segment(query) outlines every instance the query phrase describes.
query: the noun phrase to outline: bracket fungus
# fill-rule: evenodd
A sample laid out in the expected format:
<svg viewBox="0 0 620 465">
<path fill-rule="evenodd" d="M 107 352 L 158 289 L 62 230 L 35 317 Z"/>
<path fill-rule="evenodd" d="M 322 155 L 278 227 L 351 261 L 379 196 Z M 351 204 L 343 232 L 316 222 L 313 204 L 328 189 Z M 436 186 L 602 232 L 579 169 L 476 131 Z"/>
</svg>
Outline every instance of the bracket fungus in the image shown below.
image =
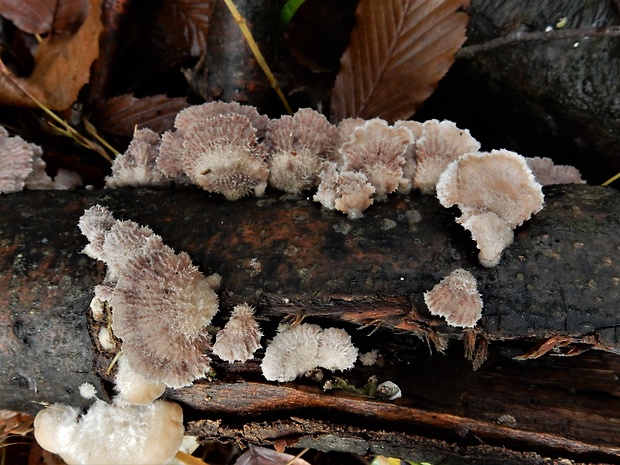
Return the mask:
<svg viewBox="0 0 620 465">
<path fill-rule="evenodd" d="M 306 108 L 298 110 L 292 117 L 287 115 L 269 122 L 265 141 L 269 155 L 267 159 L 270 171 L 269 184 L 276 189 L 293 194 L 297 194 L 312 187 L 315 183 L 323 162 L 332 158 L 335 150 L 336 128 L 330 124 L 324 116 L 312 109 Z"/>
<path fill-rule="evenodd" d="M 474 327 L 477 322 L 481 317 L 483 303 L 477 287 L 477 282 L 471 273 L 463 269 L 456 269 L 447 276 L 430 291 L 424 293 L 424 300 L 429 310 L 432 315 L 444 317 L 448 325 L 456 327 L 467 328 Z"/>
<path fill-rule="evenodd" d="M 84 415 L 80 416 L 79 409 L 61 404 L 55 404 L 40 411 L 34 421 L 35 437 L 40 446 L 46 450 L 60 455 L 68 465 L 73 465 L 160 464 L 165 464 L 174 457 L 182 443 L 184 431 L 182 407 L 175 403 L 160 401 L 146 405 L 126 405 L 110 404 L 97 400 Z"/>
<path fill-rule="evenodd" d="M 340 171 L 335 163 L 326 161 L 320 174 L 321 184 L 320 182 L 317 192 L 313 197 L 313 200 L 320 203 L 326 208 L 330 210 L 336 209 L 346 214 L 352 219 L 357 219 L 363 216 L 361 213 L 374 203 L 372 197 L 375 192 L 375 187 L 368 180 L 367 176 L 362 172 L 344 171 Z"/>
<path fill-rule="evenodd" d="M 0 193 L 11 193 L 20 191 L 24 188 L 26 179 L 33 170 L 33 150 L 30 144 L 18 136 L 10 137 L 6 129 L 0 126 Z"/>
<path fill-rule="evenodd" d="M 213 103 L 188 108 L 179 113 L 175 121 L 176 132 L 166 132 L 162 137 L 157 165 L 162 172 L 173 179 L 185 182 L 187 178 L 193 183 L 208 191 L 223 194 L 227 200 L 236 200 L 251 193 L 257 196 L 262 196 L 265 190 L 269 173 L 264 150 L 258 143 L 259 130 L 264 131 L 268 118 L 259 116 L 254 108 L 213 102 Z"/>
<path fill-rule="evenodd" d="M 503 249 L 512 242 L 512 235 L 507 233 L 507 229 L 514 229 L 543 208 L 544 202 L 542 187 L 535 179 L 524 158 L 516 153 L 505 150 L 494 150 L 489 153 L 471 153 L 463 155 L 448 165 L 441 175 L 437 184 L 437 196 L 443 207 L 459 206 L 462 214 L 457 220 L 462 226 L 470 230 L 478 244 L 480 261 L 483 266 L 490 267 L 499 263 Z"/>
<path fill-rule="evenodd" d="M 544 186 L 556 184 L 581 184 L 585 183 L 578 169 L 572 166 L 564 165 L 556 165 L 551 158 L 543 157 L 526 157 L 526 162 L 528 166 L 532 171 L 537 182 Z"/>
<path fill-rule="evenodd" d="M 262 334 L 258 325 L 254 317 L 254 309 L 246 303 L 234 307 L 231 317 L 222 330 L 217 333 L 216 337 L 216 341 L 213 346 L 213 353 L 222 359 L 230 363 L 237 361 L 245 362 L 251 358 L 256 350 L 261 347 L 260 342 Z"/>
<path fill-rule="evenodd" d="M 165 175 L 157 168 L 156 162 L 159 152 L 160 137 L 157 133 L 147 128 L 135 130 L 132 141 L 126 151 L 115 158 L 112 167 L 112 175 L 106 178 L 106 187 L 110 188 L 147 186 L 164 188 L 168 186 L 169 182 Z"/>
<path fill-rule="evenodd" d="M 261 366 L 263 374 L 267 380 L 283 382 L 291 381 L 309 371 L 319 367 L 331 370 L 346 370 L 352 368 L 357 358 L 358 352 L 357 348 L 352 344 L 350 336 L 343 329 L 331 328 L 323 329 L 313 324 L 299 324 L 277 334 L 267 348 Z"/>
<path fill-rule="evenodd" d="M 455 160 L 464 154 L 477 152 L 480 148 L 480 143 L 472 137 L 468 130 L 459 129 L 454 122 L 449 121 L 427 120 L 422 125 L 422 133 L 415 143 L 415 154 L 416 164 L 412 183 L 425 194 L 431 194 L 435 192 L 435 187 L 441 174 L 451 161 Z"/>
<path fill-rule="evenodd" d="M 172 387 L 186 386 L 208 373 L 210 360 L 205 352 L 210 346 L 210 339 L 205 330 L 218 309 L 218 298 L 213 289 L 214 282 L 201 274 L 186 253 L 176 253 L 148 228 L 142 227 L 131 221 L 116 221 L 108 210 L 100 206 L 95 206 L 85 212 L 79 223 L 81 230 L 92 242 L 84 251 L 91 256 L 104 261 L 109 266 L 105 282 L 96 288 L 97 297 L 110 303 L 113 314 L 112 328 L 116 336 L 123 340 L 122 350 L 131 366 L 140 376 L 153 383 L 163 383 Z"/>
<path fill-rule="evenodd" d="M 405 163 L 404 155 L 413 140 L 413 134 L 404 126 L 398 127 L 389 126 L 383 119 L 372 119 L 354 129 L 348 141 L 343 144 L 339 150 L 344 162 L 343 171 L 363 172 L 375 189 L 376 198 L 383 199 L 390 193 L 395 191 L 401 181 L 403 174 L 402 168 Z"/>
</svg>

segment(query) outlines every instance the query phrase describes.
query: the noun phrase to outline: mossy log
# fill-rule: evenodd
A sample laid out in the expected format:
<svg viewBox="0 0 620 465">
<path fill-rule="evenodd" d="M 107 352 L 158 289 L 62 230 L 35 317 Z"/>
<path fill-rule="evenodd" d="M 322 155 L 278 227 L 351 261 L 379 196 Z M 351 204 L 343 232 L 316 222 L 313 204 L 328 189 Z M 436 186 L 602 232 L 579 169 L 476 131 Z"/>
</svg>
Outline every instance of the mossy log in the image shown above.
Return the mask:
<svg viewBox="0 0 620 465">
<path fill-rule="evenodd" d="M 213 324 L 222 326 L 233 305 L 247 301 L 254 305 L 267 343 L 281 319 L 296 317 L 325 326 L 345 327 L 362 353 L 379 349 L 379 364 L 342 373 L 314 373 L 312 377 L 285 384 L 268 383 L 260 374 L 261 349 L 253 362 L 229 365 L 214 357 L 215 380 L 165 392 L 167 397 L 183 403 L 189 430 L 203 438 L 345 451 L 363 454 L 379 453 L 436 463 L 558 463 L 558 459 L 607 463 L 620 462 L 620 312 L 620 203 L 616 190 L 583 185 L 547 187 L 545 209 L 516 230 L 515 239 L 497 267 L 488 269 L 478 265 L 476 245 L 454 219 L 459 212 L 442 208 L 434 197 L 401 196 L 373 206 L 362 220 L 351 221 L 337 212 L 326 212 L 308 199 L 293 199 L 273 195 L 230 203 L 196 190 L 162 191 L 143 190 L 60 192 L 27 192 L 0 197 L 0 407 L 33 412 L 48 401 L 84 405 L 76 390 L 84 381 L 94 384 L 104 398 L 110 387 L 107 368 L 115 352 L 101 349 L 96 336 L 102 323 L 92 321 L 88 309 L 94 287 L 104 276 L 104 266 L 80 253 L 87 242 L 76 227 L 83 210 L 95 204 L 105 205 L 119 218 L 148 225 L 176 250 L 185 250 L 204 273 L 222 274 L 221 311 Z M 422 295 L 455 268 L 465 268 L 476 276 L 484 302 L 483 317 L 474 330 L 461 331 L 428 314 Z M 399 384 L 404 397 L 390 402 L 374 398 L 370 377 Z M 323 390 L 325 381 L 339 389 Z"/>
</svg>

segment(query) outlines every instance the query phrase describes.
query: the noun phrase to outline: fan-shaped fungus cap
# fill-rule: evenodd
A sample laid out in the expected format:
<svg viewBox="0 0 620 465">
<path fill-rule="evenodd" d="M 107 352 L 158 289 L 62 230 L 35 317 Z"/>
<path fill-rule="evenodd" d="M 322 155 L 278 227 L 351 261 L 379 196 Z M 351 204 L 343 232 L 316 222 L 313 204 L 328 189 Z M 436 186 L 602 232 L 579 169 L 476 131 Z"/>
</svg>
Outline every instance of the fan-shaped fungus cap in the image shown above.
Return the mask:
<svg viewBox="0 0 620 465">
<path fill-rule="evenodd" d="M 195 184 L 211 192 L 221 193 L 229 200 L 236 200 L 252 192 L 257 196 L 262 196 L 266 188 L 269 172 L 265 158 L 266 154 L 257 143 L 256 130 L 247 117 L 235 113 L 213 117 L 195 123 L 186 130 L 183 139 L 183 170 Z"/>
<path fill-rule="evenodd" d="M 179 133 L 184 133 L 194 124 L 199 121 L 202 121 L 215 116 L 234 114 L 244 116 L 249 119 L 253 127 L 256 128 L 258 138 L 262 139 L 265 135 L 266 128 L 269 122 L 269 118 L 265 115 L 260 115 L 255 107 L 247 105 L 242 105 L 236 102 L 230 102 L 214 101 L 198 105 L 188 107 L 177 114 L 175 121 L 175 127 Z"/>
<path fill-rule="evenodd" d="M 147 239 L 141 253 L 129 258 L 119 272 L 118 280 L 110 300 L 113 310 L 113 332 L 123 341 L 122 350 L 136 372 L 152 382 L 162 382 L 171 387 L 182 387 L 190 384 L 196 379 L 205 375 L 209 368 L 209 359 L 204 352 L 210 348 L 210 338 L 205 331 L 218 307 L 218 298 L 204 277 L 193 264 L 186 253 L 175 254 L 173 250 L 163 244 L 160 236 L 152 236 Z"/>
<path fill-rule="evenodd" d="M 480 149 L 480 143 L 471 136 L 468 130 L 459 129 L 453 122 L 449 121 L 428 120 L 423 123 L 422 133 L 415 143 L 415 152 L 416 164 L 412 184 L 426 194 L 431 194 L 435 192 L 435 186 L 441 174 L 448 164 L 465 153 L 476 152 Z"/>
<path fill-rule="evenodd" d="M 466 154 L 451 163 L 441 175 L 437 185 L 437 196 L 443 206 L 448 207 L 457 204 L 463 214 L 457 221 L 472 232 L 480 250 L 481 265 L 493 266 L 498 263 L 502 249 L 512 242 L 512 236 L 506 229 L 514 229 L 543 208 L 544 198 L 541 185 L 536 182 L 523 157 L 507 150 Z M 504 221 L 506 226 L 501 225 L 500 221 Z M 494 217 L 485 213 L 494 213 Z"/>
<path fill-rule="evenodd" d="M 320 183 L 316 194 L 314 195 L 313 200 L 320 203 L 326 208 L 331 210 L 336 209 L 346 214 L 352 219 L 357 219 L 363 216 L 361 213 L 374 203 L 372 197 L 375 191 L 374 186 L 368 182 L 368 179 L 364 173 L 347 171 L 339 172 L 337 166 L 332 162 L 326 162 L 320 174 L 321 183 Z"/>
<path fill-rule="evenodd" d="M 310 370 L 320 367 L 332 370 L 344 370 L 352 368 L 357 357 L 358 351 L 351 342 L 350 337 L 344 330 L 333 328 L 322 330 L 319 326 L 311 324 L 299 324 L 276 335 L 271 343 L 267 348 L 261 366 L 264 375 L 267 380 L 284 382 L 291 381 Z"/>
<path fill-rule="evenodd" d="M 536 180 L 543 186 L 557 184 L 569 184 L 576 183 L 581 184 L 585 183 L 578 169 L 572 166 L 564 165 L 555 165 L 552 159 L 545 157 L 526 157 L 526 163 L 533 173 Z"/>
<path fill-rule="evenodd" d="M 184 431 L 182 410 L 178 404 L 167 402 L 157 402 L 142 406 L 126 405 L 110 405 L 97 400 L 86 414 L 80 418 L 78 409 L 60 404 L 53 405 L 39 412 L 34 420 L 35 438 L 41 447 L 53 453 L 59 454 L 68 465 L 89 465 L 164 464 L 174 457 L 182 443 Z"/>
<path fill-rule="evenodd" d="M 444 207 L 458 205 L 463 214 L 492 212 L 505 221 L 512 230 L 521 224 L 543 208 L 544 198 L 540 184 L 536 182 L 523 157 L 507 150 L 494 150 L 489 153 L 474 153 L 466 154 L 450 164 L 441 175 L 437 187 L 437 196 Z"/>
<path fill-rule="evenodd" d="M 262 334 L 258 325 L 254 317 L 254 309 L 246 303 L 234 307 L 233 312 L 229 320 L 223 329 L 216 334 L 216 341 L 213 346 L 213 353 L 229 363 L 236 361 L 244 362 L 253 357 L 254 352 L 261 347 L 260 342 Z"/>
<path fill-rule="evenodd" d="M 173 249 L 163 244 L 162 238 L 146 227 L 142 227 L 131 221 L 115 221 L 108 210 L 100 206 L 96 206 L 86 211 L 79 224 L 86 236 L 93 239 L 91 250 L 95 256 L 108 264 L 108 277 L 106 282 L 96 288 L 96 296 L 109 301 L 113 310 L 113 329 L 116 336 L 123 340 L 122 350 L 133 369 L 141 376 L 153 383 L 162 383 L 174 387 L 189 385 L 193 380 L 203 376 L 209 369 L 209 359 L 204 353 L 210 346 L 210 339 L 204 332 L 218 308 L 218 298 L 212 288 L 220 280 L 210 280 L 201 274 L 185 253 L 176 254 Z"/>
<path fill-rule="evenodd" d="M 405 159 L 405 163 L 402 168 L 403 174 L 397 190 L 400 193 L 409 193 L 413 187 L 413 179 L 417 163 L 416 158 L 416 141 L 422 136 L 424 127 L 423 123 L 415 121 L 396 121 L 393 127 L 404 127 L 408 129 L 413 136 L 413 140 L 409 145 L 406 151 L 403 155 Z"/>
<path fill-rule="evenodd" d="M 463 269 L 456 269 L 447 276 L 430 291 L 424 294 L 424 300 L 429 310 L 432 315 L 444 317 L 448 325 L 458 327 L 474 327 L 481 316 L 483 302 L 477 288 L 477 284 L 475 279 L 471 273 Z"/>
<path fill-rule="evenodd" d="M 112 166 L 112 175 L 106 178 L 106 188 L 133 187 L 143 186 L 158 187 L 167 187 L 169 182 L 165 176 L 157 167 L 156 162 L 159 152 L 160 137 L 157 133 L 147 128 L 135 130 L 133 138 L 124 154 L 116 156 Z"/>
<path fill-rule="evenodd" d="M 413 135 L 406 127 L 391 127 L 384 121 L 380 119 L 373 119 L 368 121 L 363 125 L 355 129 L 349 140 L 343 144 L 339 151 L 344 159 L 344 171 L 361 171 L 366 175 L 369 181 L 375 188 L 375 195 L 380 199 L 385 198 L 387 194 L 395 191 L 401 181 L 403 172 L 402 168 L 405 163 L 404 154 L 409 146 L 413 141 Z"/>
<path fill-rule="evenodd" d="M 21 191 L 24 187 L 26 179 L 33 169 L 33 151 L 31 145 L 18 136 L 10 137 L 5 129 L 0 126 L 0 193 L 11 193 Z"/>
<path fill-rule="evenodd" d="M 279 190 L 293 194 L 300 193 L 314 185 L 323 161 L 328 160 L 335 149 L 336 128 L 330 124 L 324 116 L 312 109 L 306 108 L 298 110 L 293 117 L 286 115 L 278 119 L 271 120 L 267 127 L 267 135 L 265 142 L 269 152 L 268 163 L 270 171 L 269 184 Z"/>
</svg>

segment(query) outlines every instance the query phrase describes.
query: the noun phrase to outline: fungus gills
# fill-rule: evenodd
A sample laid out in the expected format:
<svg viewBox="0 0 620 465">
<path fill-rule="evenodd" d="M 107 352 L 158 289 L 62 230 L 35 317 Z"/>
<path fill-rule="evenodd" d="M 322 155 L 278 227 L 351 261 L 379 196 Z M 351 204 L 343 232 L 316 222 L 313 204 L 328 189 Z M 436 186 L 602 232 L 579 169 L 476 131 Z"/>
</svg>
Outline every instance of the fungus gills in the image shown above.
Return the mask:
<svg viewBox="0 0 620 465">
<path fill-rule="evenodd" d="M 456 269 L 447 276 L 430 291 L 424 294 L 424 300 L 429 310 L 432 315 L 444 317 L 448 325 L 456 327 L 467 328 L 474 327 L 477 322 L 481 317 L 482 306 L 483 304 L 477 288 L 477 282 L 471 273 L 463 269 Z"/>
<path fill-rule="evenodd" d="M 108 266 L 106 279 L 95 290 L 97 297 L 110 303 L 113 314 L 112 328 L 115 335 L 121 339 L 123 355 L 137 374 L 152 383 L 163 383 L 172 387 L 188 386 L 196 379 L 205 375 L 209 369 L 209 358 L 204 352 L 210 348 L 210 339 L 205 330 L 218 309 L 218 298 L 211 286 L 218 281 L 204 277 L 192 263 L 188 255 L 183 252 L 176 254 L 173 249 L 163 244 L 162 238 L 147 228 L 130 221 L 116 221 L 106 208 L 96 205 L 85 212 L 78 225 L 91 243 L 84 250 L 89 256 L 104 261 Z"/>
<path fill-rule="evenodd" d="M 260 342 L 262 334 L 258 325 L 254 317 L 254 309 L 246 303 L 234 307 L 233 312 L 229 320 L 223 329 L 216 334 L 216 341 L 213 346 L 213 353 L 222 359 L 230 363 L 237 361 L 244 362 L 252 358 L 255 351 L 261 347 Z"/>
<path fill-rule="evenodd" d="M 505 150 L 495 150 L 489 153 L 471 153 L 463 155 L 451 163 L 442 173 L 436 186 L 438 199 L 444 207 L 458 205 L 463 215 L 456 221 L 470 231 L 480 250 L 479 259 L 483 266 L 491 267 L 499 263 L 503 249 L 513 241 L 511 231 L 543 208 L 544 202 L 542 187 L 535 179 L 524 158 L 516 153 Z"/>
<path fill-rule="evenodd" d="M 357 358 L 358 350 L 353 345 L 350 337 L 343 329 L 329 328 L 324 330 L 315 324 L 299 324 L 276 335 L 271 343 L 267 348 L 261 366 L 263 374 L 267 380 L 283 382 L 291 381 L 309 371 L 318 367 L 333 370 L 344 370 L 352 368 Z"/>
</svg>

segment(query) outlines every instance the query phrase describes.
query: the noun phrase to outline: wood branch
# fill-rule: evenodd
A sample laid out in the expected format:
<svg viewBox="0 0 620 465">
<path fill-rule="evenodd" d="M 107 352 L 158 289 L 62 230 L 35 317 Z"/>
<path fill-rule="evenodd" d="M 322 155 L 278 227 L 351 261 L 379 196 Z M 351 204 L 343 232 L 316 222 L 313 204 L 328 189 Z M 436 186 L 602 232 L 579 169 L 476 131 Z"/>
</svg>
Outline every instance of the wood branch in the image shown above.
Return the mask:
<svg viewBox="0 0 620 465">
<path fill-rule="evenodd" d="M 464 463 L 556 463 L 561 459 L 609 464 L 620 460 L 619 341 L 620 273 L 618 266 L 620 207 L 616 190 L 573 184 L 546 188 L 546 208 L 516 231 L 515 242 L 506 251 L 499 266 L 488 270 L 478 266 L 476 245 L 454 221 L 455 211 L 443 209 L 433 197 L 395 197 L 368 210 L 366 218 L 354 222 L 335 212 L 325 212 L 308 200 L 272 196 L 229 203 L 200 191 L 114 190 L 73 192 L 28 192 L 0 197 L 0 407 L 35 412 L 43 401 L 83 405 L 76 391 L 82 382 L 92 382 L 105 398 L 111 377 L 105 372 L 114 353 L 103 351 L 96 338 L 102 323 L 91 321 L 88 309 L 94 287 L 103 277 L 104 267 L 79 252 L 86 244 L 76 225 L 84 209 L 96 204 L 106 205 L 117 217 L 149 225 L 168 245 L 187 252 L 204 273 L 219 272 L 223 277 L 220 316 L 213 322 L 221 327 L 233 305 L 247 301 L 257 307 L 257 316 L 268 341 L 284 316 L 304 317 L 306 321 L 347 329 L 361 352 L 379 349 L 380 364 L 343 373 L 319 372 L 290 384 L 267 383 L 259 372 L 263 350 L 250 363 L 229 365 L 214 357 L 215 379 L 165 393 L 184 406 L 189 430 L 202 438 L 345 451 L 363 454 L 381 453 L 420 461 Z M 455 268 L 464 267 L 477 277 L 484 302 L 483 317 L 475 330 L 464 331 L 446 326 L 443 320 L 427 313 L 422 294 Z M 388 379 L 400 385 L 404 397 L 389 403 L 372 396 L 373 386 Z M 552 357 L 543 353 L 572 355 L 598 348 L 574 357 Z M 327 380 L 334 389 L 323 391 Z"/>
</svg>

